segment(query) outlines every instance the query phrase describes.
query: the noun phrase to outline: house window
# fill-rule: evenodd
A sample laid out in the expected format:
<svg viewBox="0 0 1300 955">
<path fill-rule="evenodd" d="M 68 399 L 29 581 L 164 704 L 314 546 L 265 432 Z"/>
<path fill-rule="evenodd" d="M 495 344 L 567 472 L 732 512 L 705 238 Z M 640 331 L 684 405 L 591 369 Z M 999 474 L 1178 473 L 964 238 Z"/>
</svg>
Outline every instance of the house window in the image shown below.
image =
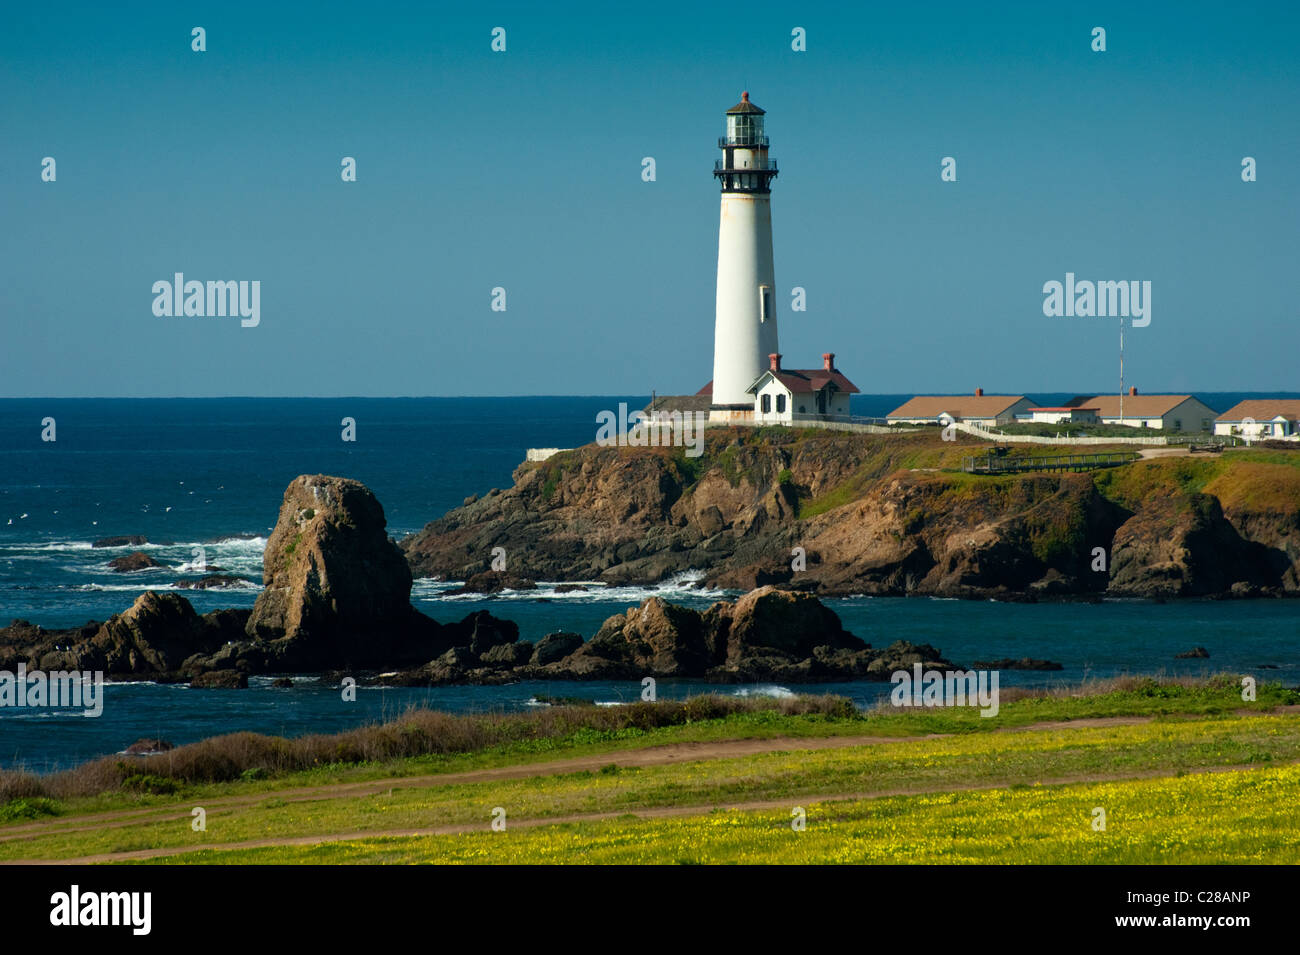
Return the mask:
<svg viewBox="0 0 1300 955">
<path fill-rule="evenodd" d="M 771 397 L 768 393 L 761 394 L 761 412 L 765 414 L 771 412 Z"/>
<path fill-rule="evenodd" d="M 770 287 L 766 286 L 759 286 L 760 321 L 766 323 L 772 315 L 772 291 Z"/>
<path fill-rule="evenodd" d="M 1173 425 L 1173 429 L 1177 431 L 1182 431 L 1181 419 L 1175 419 Z"/>
<path fill-rule="evenodd" d="M 1206 431 L 1210 431 L 1210 424 L 1209 419 L 1202 419 L 1201 430 Z"/>
<path fill-rule="evenodd" d="M 778 394 L 776 400 L 776 408 L 778 413 L 784 413 L 786 409 L 786 395 L 782 394 Z"/>
</svg>

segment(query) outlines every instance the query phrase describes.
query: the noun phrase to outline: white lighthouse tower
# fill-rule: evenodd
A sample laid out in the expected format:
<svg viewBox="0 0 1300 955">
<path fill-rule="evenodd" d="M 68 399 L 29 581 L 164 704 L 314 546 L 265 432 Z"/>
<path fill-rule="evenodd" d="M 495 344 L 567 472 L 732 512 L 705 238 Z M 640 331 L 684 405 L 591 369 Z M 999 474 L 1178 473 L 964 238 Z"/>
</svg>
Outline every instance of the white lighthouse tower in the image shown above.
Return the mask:
<svg viewBox="0 0 1300 955">
<path fill-rule="evenodd" d="M 768 139 L 764 132 L 764 110 L 751 103 L 746 91 L 740 103 L 726 111 L 726 134 L 718 140 L 724 158 L 715 164 L 714 175 L 721 181 L 721 206 L 716 296 L 714 371 L 709 421 L 722 422 L 753 419 L 754 395 L 747 390 L 768 366 L 768 355 L 779 352 L 776 313 L 770 198 L 770 183 L 778 175 L 776 162 L 768 157 Z"/>
</svg>

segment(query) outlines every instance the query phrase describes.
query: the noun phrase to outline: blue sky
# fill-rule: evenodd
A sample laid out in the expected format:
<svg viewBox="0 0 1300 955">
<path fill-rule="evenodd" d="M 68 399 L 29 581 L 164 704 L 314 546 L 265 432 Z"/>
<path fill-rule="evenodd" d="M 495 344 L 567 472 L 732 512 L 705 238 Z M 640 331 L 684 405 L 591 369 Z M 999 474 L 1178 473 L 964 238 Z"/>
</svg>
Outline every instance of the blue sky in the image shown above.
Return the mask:
<svg viewBox="0 0 1300 955">
<path fill-rule="evenodd" d="M 800 3 L 599 5 L 316 3 L 281 12 L 237 2 L 7 5 L 0 19 L 0 396 L 619 394 L 693 392 L 710 377 L 719 197 L 711 172 L 724 113 L 745 88 L 764 110 L 780 174 L 772 195 L 781 346 L 787 366 L 815 366 L 826 349 L 864 392 L 1089 392 L 1117 387 L 1117 320 L 1044 317 L 1042 283 L 1065 278 L 1152 281 L 1152 323 L 1127 334 L 1126 379 L 1144 391 L 1300 390 L 1295 284 L 1300 202 L 1295 5 L 1081 3 L 862 5 L 846 10 Z M 236 318 L 156 318 L 151 285 L 180 271 L 189 278 L 261 281 L 261 325 L 243 329 Z M 340 181 L 341 157 L 357 158 L 358 182 Z M 956 157 L 958 182 L 939 181 L 943 156 Z M 42 157 L 56 157 L 58 182 L 40 182 Z M 1241 157 L 1256 157 L 1258 182 L 1241 182 Z M 207 53 L 190 51 L 191 27 L 207 29 Z M 792 287 L 807 289 L 808 311 L 790 312 Z M 507 28 L 507 52 L 489 50 L 494 26 Z M 641 181 L 641 157 L 656 158 L 657 182 Z M 1107 29 L 1107 52 L 1090 50 L 1092 27 Z M 494 286 L 507 289 L 507 311 L 489 309 Z M 791 51 L 790 31 L 806 28 L 807 52 Z"/>
</svg>

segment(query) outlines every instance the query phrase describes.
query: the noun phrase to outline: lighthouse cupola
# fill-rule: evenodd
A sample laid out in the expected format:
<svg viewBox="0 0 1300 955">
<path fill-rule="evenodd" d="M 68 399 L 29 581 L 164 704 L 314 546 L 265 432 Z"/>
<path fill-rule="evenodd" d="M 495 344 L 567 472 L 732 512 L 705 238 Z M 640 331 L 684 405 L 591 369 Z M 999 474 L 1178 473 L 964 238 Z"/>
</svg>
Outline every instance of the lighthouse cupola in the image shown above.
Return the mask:
<svg viewBox="0 0 1300 955">
<path fill-rule="evenodd" d="M 769 142 L 764 130 L 765 111 L 749 101 L 749 92 L 743 92 L 741 102 L 727 111 L 725 135 L 719 138 L 718 144 L 723 153 L 723 158 L 715 163 L 715 177 L 720 178 L 723 192 L 770 193 L 770 181 L 777 176 L 777 164 L 767 156 Z"/>
</svg>

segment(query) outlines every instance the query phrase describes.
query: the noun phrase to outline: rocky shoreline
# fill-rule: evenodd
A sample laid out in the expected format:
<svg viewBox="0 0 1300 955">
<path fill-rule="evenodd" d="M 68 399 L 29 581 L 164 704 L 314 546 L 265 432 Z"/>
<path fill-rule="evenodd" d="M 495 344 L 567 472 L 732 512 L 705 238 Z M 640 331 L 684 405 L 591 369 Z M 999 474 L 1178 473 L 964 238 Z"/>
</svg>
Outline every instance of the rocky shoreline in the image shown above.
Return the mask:
<svg viewBox="0 0 1300 955">
<path fill-rule="evenodd" d="M 304 474 L 289 484 L 263 558 L 263 588 L 253 608 L 198 614 L 183 596 L 146 591 L 124 613 L 77 628 L 50 631 L 18 619 L 0 631 L 0 669 L 100 670 L 111 678 L 186 681 L 209 686 L 244 686 L 249 674 L 350 673 L 381 684 L 415 686 L 543 680 L 639 679 L 649 676 L 728 682 L 870 680 L 913 665 L 949 667 L 934 647 L 899 642 L 878 650 L 846 631 L 818 598 L 861 594 L 950 596 L 1016 601 L 1300 596 L 1300 469 L 1291 461 L 1224 455 L 1212 461 L 1162 457 L 1103 472 L 979 477 L 943 469 L 964 450 L 926 435 L 863 435 L 779 429 L 710 429 L 703 458 L 694 461 L 675 448 L 580 448 L 516 470 L 514 487 L 477 496 L 398 543 L 388 537 L 383 509 L 368 488 L 348 478 Z M 516 624 L 482 611 L 442 624 L 411 607 L 412 575 L 462 580 L 461 594 L 533 589 L 541 579 L 578 591 L 584 584 L 650 584 L 702 567 L 707 586 L 747 593 L 699 612 L 653 598 L 608 619 L 588 641 L 573 633 L 554 632 L 535 645 L 520 641 Z M 181 585 L 202 589 L 239 583 L 230 575 L 213 573 Z M 95 541 L 95 547 L 140 546 L 146 538 L 129 535 Z M 1049 660 L 999 660 L 1003 668 L 1053 669 Z M 151 563 L 140 551 L 116 562 L 124 573 Z M 492 569 L 499 554 L 511 570 Z"/>
<path fill-rule="evenodd" d="M 554 632 L 535 644 L 519 641 L 518 625 L 480 610 L 455 623 L 439 623 L 410 606 L 412 576 L 402 552 L 387 535 L 383 508 L 367 488 L 350 479 L 318 475 L 299 477 L 288 486 L 263 559 L 264 588 L 251 610 L 225 609 L 199 615 L 181 594 L 146 591 L 128 609 L 104 622 L 51 631 L 22 620 L 0 630 L 0 669 L 101 671 L 111 678 L 186 681 L 197 687 L 245 688 L 249 675 L 292 672 L 354 675 L 369 682 L 407 686 L 504 683 L 527 679 L 573 680 L 697 678 L 720 682 L 886 679 L 897 668 L 950 666 L 933 647 L 900 642 L 878 650 L 844 630 L 837 615 L 812 595 L 761 587 L 732 603 L 720 601 L 702 612 L 653 598 L 608 619 L 590 641 L 572 633 Z"/>
</svg>

